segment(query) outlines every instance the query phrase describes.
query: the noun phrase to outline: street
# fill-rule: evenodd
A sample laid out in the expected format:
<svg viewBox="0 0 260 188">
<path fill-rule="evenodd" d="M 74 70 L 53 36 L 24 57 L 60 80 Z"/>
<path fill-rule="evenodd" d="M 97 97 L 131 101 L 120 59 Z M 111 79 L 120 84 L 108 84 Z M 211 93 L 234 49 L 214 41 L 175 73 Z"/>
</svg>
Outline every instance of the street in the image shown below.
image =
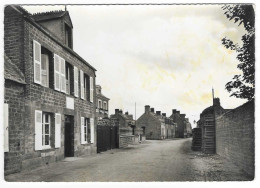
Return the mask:
<svg viewBox="0 0 260 188">
<path fill-rule="evenodd" d="M 31 171 L 25 171 L 21 173 L 12 174 L 5 177 L 6 181 L 35 181 L 58 182 L 72 182 L 76 181 L 80 182 L 91 181 L 106 182 L 111 181 L 115 182 L 128 181 L 133 181 L 137 182 L 142 181 L 214 181 L 247 180 L 247 177 L 230 162 L 225 160 L 217 155 L 206 155 L 199 152 L 191 151 L 191 138 L 186 139 L 164 140 L 149 140 L 142 144 L 130 146 L 124 149 L 115 149 L 99 154 L 77 158 L 66 158 L 64 161 L 53 163 L 46 167 L 42 167 Z"/>
</svg>

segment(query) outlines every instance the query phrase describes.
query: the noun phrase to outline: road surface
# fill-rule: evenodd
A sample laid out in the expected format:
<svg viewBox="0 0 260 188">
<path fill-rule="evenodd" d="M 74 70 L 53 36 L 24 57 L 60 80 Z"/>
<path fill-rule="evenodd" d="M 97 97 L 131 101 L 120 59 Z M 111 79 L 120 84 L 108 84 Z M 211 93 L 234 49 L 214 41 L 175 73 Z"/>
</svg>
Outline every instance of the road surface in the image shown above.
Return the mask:
<svg viewBox="0 0 260 188">
<path fill-rule="evenodd" d="M 116 149 L 90 156 L 86 156 L 79 158 L 67 158 L 63 161 L 50 164 L 46 167 L 42 167 L 37 169 L 20 173 L 9 175 L 5 177 L 5 181 L 28 181 L 65 182 L 82 182 L 89 181 L 110 182 L 108 181 L 118 182 L 127 181 L 125 182 L 133 181 L 137 182 L 144 181 L 214 181 L 241 180 L 248 180 L 248 177 L 240 171 L 230 162 L 229 162 L 217 155 L 204 155 L 199 152 L 194 152 L 190 150 L 191 144 L 191 138 L 186 139 L 182 139 L 155 141 L 147 141 L 144 143 L 138 145 L 134 145 L 124 149 Z"/>
</svg>

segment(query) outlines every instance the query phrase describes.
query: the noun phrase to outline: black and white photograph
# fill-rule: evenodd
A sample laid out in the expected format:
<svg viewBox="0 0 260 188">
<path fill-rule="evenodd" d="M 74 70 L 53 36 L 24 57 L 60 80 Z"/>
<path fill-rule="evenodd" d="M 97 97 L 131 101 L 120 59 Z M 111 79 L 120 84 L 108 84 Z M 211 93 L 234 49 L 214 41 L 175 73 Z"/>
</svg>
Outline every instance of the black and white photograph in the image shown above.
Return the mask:
<svg viewBox="0 0 260 188">
<path fill-rule="evenodd" d="M 149 3 L 99 3 L 77 4 L 54 1 L 50 4 L 10 3 L 6 0 L 2 5 L 2 40 L 1 89 L 1 93 L 2 157 L 2 178 L 7 184 L 11 182 L 174 182 L 252 182 L 256 181 L 255 148 L 257 138 L 255 128 L 255 70 L 256 50 L 255 34 L 257 5 L 253 3 L 175 3 L 157 3 L 153 1 Z"/>
</svg>

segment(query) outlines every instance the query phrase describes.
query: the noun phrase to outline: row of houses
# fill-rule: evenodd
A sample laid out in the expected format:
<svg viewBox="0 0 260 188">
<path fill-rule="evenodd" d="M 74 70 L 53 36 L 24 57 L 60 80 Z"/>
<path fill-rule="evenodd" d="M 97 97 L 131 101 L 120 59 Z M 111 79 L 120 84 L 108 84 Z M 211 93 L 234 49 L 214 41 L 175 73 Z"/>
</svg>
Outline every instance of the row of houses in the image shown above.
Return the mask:
<svg viewBox="0 0 260 188">
<path fill-rule="evenodd" d="M 145 108 L 144 113 L 137 119 L 136 123 L 136 127 L 139 129 L 143 130 L 142 134 L 147 138 L 145 139 L 158 140 L 176 138 L 184 138 L 189 137 L 193 134 L 192 133 L 191 123 L 190 123 L 188 118 L 185 118 L 186 114 L 180 114 L 180 112 L 175 109 L 172 110 L 172 114 L 168 117 L 167 118 L 166 113 L 161 113 L 161 111 L 156 111 L 148 105 L 146 105 Z"/>
<path fill-rule="evenodd" d="M 92 154 L 114 148 L 124 147 L 131 143 L 139 143 L 146 139 L 162 139 L 178 137 L 182 138 L 191 136 L 191 126 L 185 115 L 175 110 L 169 118 L 165 113 L 155 112 L 153 108 L 146 106 L 144 114 L 137 121 L 133 120 L 133 115 L 118 109 L 109 118 L 109 98 L 102 94 L 102 89 L 100 85 L 96 85 L 96 69 L 73 50 L 73 25 L 68 11 L 55 11 L 31 14 L 20 6 L 9 5 L 4 8 L 4 126 L 4 165 L 5 175 L 42 166 L 62 160 L 66 157 L 74 157 Z"/>
</svg>

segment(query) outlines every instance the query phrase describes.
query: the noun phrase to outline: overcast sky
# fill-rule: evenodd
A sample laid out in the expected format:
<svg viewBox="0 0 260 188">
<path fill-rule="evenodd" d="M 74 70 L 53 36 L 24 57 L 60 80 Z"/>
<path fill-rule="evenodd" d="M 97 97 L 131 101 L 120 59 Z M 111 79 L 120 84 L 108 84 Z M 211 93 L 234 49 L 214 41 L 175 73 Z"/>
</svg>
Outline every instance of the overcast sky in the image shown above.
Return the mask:
<svg viewBox="0 0 260 188">
<path fill-rule="evenodd" d="M 97 69 L 96 76 L 97 84 L 101 85 L 103 94 L 110 98 L 109 109 L 111 115 L 116 107 L 135 115 L 135 101 L 137 119 L 144 111 L 144 105 L 149 105 L 169 116 L 172 109 L 176 109 L 185 114 L 192 122 L 199 119 L 199 115 L 204 109 L 212 104 L 212 86 L 215 91 L 215 97 L 219 97 L 223 108 L 235 108 L 247 101 L 231 97 L 225 89 L 225 84 L 232 79 L 233 75 L 240 72 L 236 67 L 238 63 L 235 52 L 228 50 L 221 44 L 221 39 L 225 36 L 239 43 L 241 42 L 241 37 L 245 32 L 242 26 L 239 27 L 225 17 L 220 5 L 181 5 L 125 6 L 75 6 L 67 6 L 74 26 L 73 30 L 74 50 L 82 57 Z M 25 6 L 27 10 L 32 13 L 53 10 L 64 10 L 64 6 Z"/>
</svg>

